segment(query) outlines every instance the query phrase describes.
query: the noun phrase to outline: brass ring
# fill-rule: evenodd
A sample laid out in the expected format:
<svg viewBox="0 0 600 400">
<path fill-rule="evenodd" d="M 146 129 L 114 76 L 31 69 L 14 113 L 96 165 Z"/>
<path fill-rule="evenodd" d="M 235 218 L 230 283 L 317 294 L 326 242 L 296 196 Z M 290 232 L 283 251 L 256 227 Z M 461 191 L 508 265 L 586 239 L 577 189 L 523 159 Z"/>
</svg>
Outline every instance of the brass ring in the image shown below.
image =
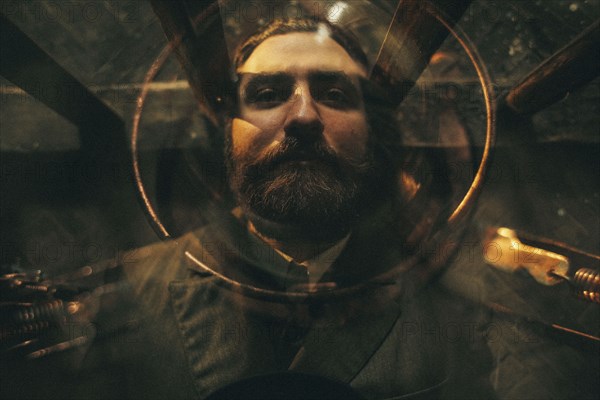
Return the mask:
<svg viewBox="0 0 600 400">
<path fill-rule="evenodd" d="M 496 106 L 493 93 L 493 88 L 489 74 L 474 45 L 463 30 L 458 27 L 452 27 L 448 21 L 437 9 L 428 7 L 427 10 L 433 12 L 435 17 L 452 35 L 459 43 L 468 56 L 477 74 L 482 90 L 486 112 L 486 137 L 482 157 L 476 174 L 467 192 L 460 202 L 447 219 L 446 229 L 455 226 L 468 215 L 482 189 L 486 173 L 489 167 L 492 149 L 495 141 L 495 116 Z M 177 39 L 163 49 L 146 74 L 142 89 L 137 98 L 131 137 L 131 149 L 133 173 L 137 191 L 150 222 L 156 232 L 163 241 L 172 237 L 160 220 L 146 192 L 142 179 L 138 157 L 138 148 L 139 124 L 143 108 L 148 92 L 149 85 L 173 50 L 179 44 Z M 228 279 L 222 279 L 215 275 L 220 280 L 220 284 L 232 290 L 254 297 L 272 297 L 272 293 L 263 293 L 262 289 L 233 282 Z M 210 7 L 196 19 L 196 21 L 206 18 L 216 7 Z M 342 289 L 335 289 L 327 294 L 321 293 L 318 297 L 332 295 L 338 291 L 348 292 L 349 287 Z M 310 298 L 310 293 L 296 293 L 292 295 L 301 299 Z M 282 292 L 280 296 L 274 296 L 280 300 L 285 299 L 289 300 L 290 293 Z M 194 257 L 187 256 L 194 262 Z"/>
</svg>

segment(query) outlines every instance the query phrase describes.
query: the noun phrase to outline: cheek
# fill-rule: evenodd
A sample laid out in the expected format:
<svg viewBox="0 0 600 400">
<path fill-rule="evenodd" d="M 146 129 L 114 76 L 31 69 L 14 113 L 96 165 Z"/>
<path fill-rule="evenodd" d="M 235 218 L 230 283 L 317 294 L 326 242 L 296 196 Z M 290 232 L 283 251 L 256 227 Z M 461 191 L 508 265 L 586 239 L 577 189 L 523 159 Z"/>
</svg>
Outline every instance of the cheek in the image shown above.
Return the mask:
<svg viewBox="0 0 600 400">
<path fill-rule="evenodd" d="M 368 134 L 369 130 L 365 115 L 363 111 L 341 112 L 332 110 L 324 119 L 330 121 L 325 128 L 325 135 L 328 142 L 338 153 L 355 158 L 363 157 L 367 151 Z"/>
<path fill-rule="evenodd" d="M 238 118 L 234 118 L 232 122 L 231 133 L 231 149 L 234 156 L 239 157 L 255 156 L 273 143 L 274 138 L 270 130 L 256 125 L 244 119 Z"/>
<path fill-rule="evenodd" d="M 246 106 L 242 106 L 240 112 L 240 119 L 254 126 L 266 134 L 275 135 L 282 127 L 288 112 L 288 108 L 285 104 L 280 106 L 272 108 L 259 110 L 260 109 L 253 109 Z"/>
</svg>

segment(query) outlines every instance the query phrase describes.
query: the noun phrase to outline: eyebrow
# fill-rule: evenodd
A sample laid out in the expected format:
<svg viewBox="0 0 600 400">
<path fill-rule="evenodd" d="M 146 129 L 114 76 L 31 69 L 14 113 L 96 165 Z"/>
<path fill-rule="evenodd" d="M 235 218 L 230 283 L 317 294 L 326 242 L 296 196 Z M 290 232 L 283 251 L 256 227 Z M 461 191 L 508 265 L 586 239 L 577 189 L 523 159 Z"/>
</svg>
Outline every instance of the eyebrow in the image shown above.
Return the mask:
<svg viewBox="0 0 600 400">
<path fill-rule="evenodd" d="M 294 82 L 293 74 L 285 72 L 275 72 L 273 73 L 239 73 L 239 81 L 241 86 L 246 87 L 253 85 L 258 86 L 264 84 L 282 84 Z M 315 70 L 307 72 L 309 81 L 340 82 L 347 85 L 356 86 L 355 81 L 347 74 L 341 71 L 328 71 Z M 249 77 L 247 81 L 243 82 L 245 76 Z"/>
<path fill-rule="evenodd" d="M 240 78 L 239 80 L 240 84 L 246 88 L 250 86 L 259 86 L 265 84 L 271 84 L 275 83 L 278 84 L 291 83 L 294 79 L 291 74 L 280 72 L 275 73 L 243 73 L 239 74 Z M 244 84 L 243 81 L 245 76 L 250 77 Z"/>
<path fill-rule="evenodd" d="M 347 74 L 343 72 L 339 71 L 316 71 L 308 73 L 309 81 L 323 82 L 328 83 L 340 83 L 346 86 L 353 87 L 357 86 L 355 81 Z"/>
</svg>

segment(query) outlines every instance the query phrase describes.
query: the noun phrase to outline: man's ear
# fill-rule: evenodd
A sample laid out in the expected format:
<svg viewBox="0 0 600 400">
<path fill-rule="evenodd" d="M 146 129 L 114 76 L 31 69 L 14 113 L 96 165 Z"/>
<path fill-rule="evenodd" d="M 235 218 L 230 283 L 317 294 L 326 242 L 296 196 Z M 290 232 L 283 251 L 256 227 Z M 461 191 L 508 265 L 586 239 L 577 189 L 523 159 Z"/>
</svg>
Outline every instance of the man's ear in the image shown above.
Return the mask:
<svg viewBox="0 0 600 400">
<path fill-rule="evenodd" d="M 228 121 L 238 116 L 240 112 L 239 107 L 239 102 L 237 94 L 237 84 L 233 82 L 230 82 L 230 85 L 226 88 L 222 90 L 221 96 L 219 96 L 218 105 L 215 109 L 218 117 L 218 126 L 224 128 Z"/>
</svg>

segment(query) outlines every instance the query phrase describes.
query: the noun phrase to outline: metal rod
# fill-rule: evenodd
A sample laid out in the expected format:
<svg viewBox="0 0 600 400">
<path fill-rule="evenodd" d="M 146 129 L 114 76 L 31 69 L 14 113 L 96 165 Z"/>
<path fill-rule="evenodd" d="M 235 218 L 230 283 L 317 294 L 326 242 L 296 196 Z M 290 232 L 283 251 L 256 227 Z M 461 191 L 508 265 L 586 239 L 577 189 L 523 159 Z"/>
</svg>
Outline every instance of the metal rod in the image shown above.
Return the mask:
<svg viewBox="0 0 600 400">
<path fill-rule="evenodd" d="M 397 104 L 404 99 L 429 62 L 432 56 L 439 48 L 450 33 L 447 27 L 440 23 L 440 18 L 453 26 L 460 18 L 470 4 L 472 0 L 460 0 L 456 1 L 436 0 L 425 1 L 419 0 L 399 0 L 398 4 L 384 40 L 380 49 L 372 74 L 374 80 L 385 86 L 391 85 L 393 101 Z"/>
<path fill-rule="evenodd" d="M 486 307 L 493 312 L 499 315 L 503 315 L 513 319 L 515 321 L 523 322 L 529 324 L 537 325 L 543 327 L 552 331 L 556 331 L 564 333 L 595 342 L 600 342 L 600 337 L 583 332 L 539 319 L 537 319 L 522 315 L 503 305 L 491 302 L 493 303 L 481 303 Z"/>
<path fill-rule="evenodd" d="M 225 104 L 224 94 L 234 93 L 228 89 L 231 85 L 228 74 L 222 71 L 229 71 L 230 63 L 225 44 L 225 38 L 217 1 L 202 3 L 200 10 L 199 19 L 217 18 L 217 22 L 207 23 L 203 35 L 196 35 L 194 26 L 198 18 L 190 16 L 184 2 L 180 0 L 150 0 L 151 4 L 173 49 L 186 74 L 192 90 L 205 114 L 214 125 L 218 125 L 219 120 L 218 112 Z"/>
<path fill-rule="evenodd" d="M 600 21 L 599 19 L 568 44 L 543 62 L 510 91 L 505 98 L 505 105 L 514 112 L 521 115 L 529 115 L 537 112 L 549 106 L 562 99 L 571 92 L 593 80 L 600 72 Z"/>
</svg>

